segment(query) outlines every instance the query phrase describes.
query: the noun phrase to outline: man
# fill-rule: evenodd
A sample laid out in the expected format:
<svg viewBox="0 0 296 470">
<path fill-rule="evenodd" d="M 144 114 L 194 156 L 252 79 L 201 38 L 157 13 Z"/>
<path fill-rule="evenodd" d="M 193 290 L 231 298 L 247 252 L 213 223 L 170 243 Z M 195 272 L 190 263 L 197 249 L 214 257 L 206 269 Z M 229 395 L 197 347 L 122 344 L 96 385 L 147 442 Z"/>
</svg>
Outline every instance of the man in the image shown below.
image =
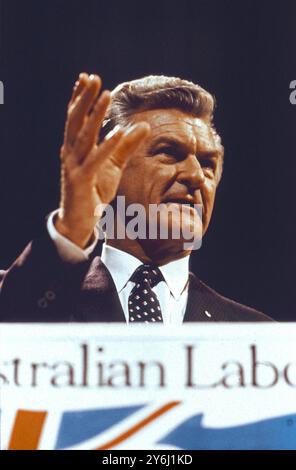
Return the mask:
<svg viewBox="0 0 296 470">
<path fill-rule="evenodd" d="M 198 85 L 177 78 L 152 76 L 119 85 L 111 94 L 106 91 L 100 94 L 101 82 L 99 76 L 82 74 L 75 86 L 69 106 L 61 155 L 61 198 L 60 209 L 49 216 L 43 237 L 30 243 L 8 271 L 1 273 L 0 321 L 63 322 L 111 322 L 180 324 L 187 321 L 269 321 L 268 317 L 252 309 L 220 296 L 189 272 L 189 258 L 199 234 L 204 235 L 210 222 L 217 187 L 222 174 L 223 148 L 212 124 L 214 101 L 212 96 Z M 167 237 L 161 237 L 158 230 L 156 237 L 130 236 L 115 201 L 121 196 L 129 207 L 137 202 L 148 213 L 152 204 L 161 207 L 155 216 L 140 217 L 140 222 L 150 229 L 156 222 L 162 227 L 167 223 Z M 103 208 L 115 207 L 114 233 L 106 231 L 106 239 L 100 257 L 97 225 L 103 215 Z M 184 235 L 186 229 L 193 235 L 187 244 Z M 195 205 L 201 207 L 201 217 L 196 216 Z M 124 237 L 119 236 L 120 223 L 124 225 Z M 181 236 L 174 237 L 177 228 Z"/>
</svg>

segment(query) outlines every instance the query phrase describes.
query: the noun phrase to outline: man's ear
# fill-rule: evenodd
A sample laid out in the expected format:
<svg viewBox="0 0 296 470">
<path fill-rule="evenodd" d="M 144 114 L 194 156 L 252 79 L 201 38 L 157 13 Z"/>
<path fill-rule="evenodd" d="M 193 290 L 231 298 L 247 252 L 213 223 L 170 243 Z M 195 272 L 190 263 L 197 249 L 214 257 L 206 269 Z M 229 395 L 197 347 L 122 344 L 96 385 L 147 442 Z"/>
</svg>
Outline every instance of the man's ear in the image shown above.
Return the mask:
<svg viewBox="0 0 296 470">
<path fill-rule="evenodd" d="M 220 157 L 219 158 L 218 168 L 217 177 L 217 186 L 219 185 L 222 178 L 224 166 L 224 148 L 222 153 Z"/>
</svg>

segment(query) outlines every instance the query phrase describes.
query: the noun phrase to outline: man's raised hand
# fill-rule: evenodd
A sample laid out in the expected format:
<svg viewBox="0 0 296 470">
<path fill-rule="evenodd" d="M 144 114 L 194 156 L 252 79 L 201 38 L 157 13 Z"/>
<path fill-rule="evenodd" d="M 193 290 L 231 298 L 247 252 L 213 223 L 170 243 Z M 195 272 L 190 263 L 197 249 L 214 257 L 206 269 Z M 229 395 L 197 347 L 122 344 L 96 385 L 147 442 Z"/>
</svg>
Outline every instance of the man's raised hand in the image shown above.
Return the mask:
<svg viewBox="0 0 296 470">
<path fill-rule="evenodd" d="M 61 200 L 59 214 L 55 223 L 56 229 L 64 236 L 83 249 L 92 237 L 94 227 L 98 220 L 95 209 L 100 205 L 110 203 L 115 196 L 126 163 L 130 157 L 149 134 L 149 124 L 141 123 L 133 126 L 127 130 L 117 127 L 110 132 L 103 141 L 98 143 L 98 136 L 111 99 L 109 91 L 101 92 L 101 79 L 96 75 L 81 74 L 74 87 L 72 97 L 69 103 L 63 145 L 61 149 Z"/>
</svg>

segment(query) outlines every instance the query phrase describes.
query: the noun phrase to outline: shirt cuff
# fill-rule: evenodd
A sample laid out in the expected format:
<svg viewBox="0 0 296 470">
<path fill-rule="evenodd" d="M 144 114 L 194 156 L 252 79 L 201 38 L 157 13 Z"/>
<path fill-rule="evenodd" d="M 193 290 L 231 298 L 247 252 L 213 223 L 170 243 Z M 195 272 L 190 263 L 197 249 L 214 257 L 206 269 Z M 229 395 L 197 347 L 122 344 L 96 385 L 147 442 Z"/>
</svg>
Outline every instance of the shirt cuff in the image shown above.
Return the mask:
<svg viewBox="0 0 296 470">
<path fill-rule="evenodd" d="M 68 239 L 59 233 L 55 227 L 54 220 L 59 213 L 59 209 L 50 214 L 47 221 L 47 227 L 48 233 L 55 245 L 59 255 L 64 262 L 74 263 L 72 264 L 83 262 L 89 259 L 89 257 L 94 250 L 97 244 L 99 238 L 99 234 L 96 228 L 94 230 L 94 241 L 87 248 L 83 249 L 78 246 Z"/>
</svg>

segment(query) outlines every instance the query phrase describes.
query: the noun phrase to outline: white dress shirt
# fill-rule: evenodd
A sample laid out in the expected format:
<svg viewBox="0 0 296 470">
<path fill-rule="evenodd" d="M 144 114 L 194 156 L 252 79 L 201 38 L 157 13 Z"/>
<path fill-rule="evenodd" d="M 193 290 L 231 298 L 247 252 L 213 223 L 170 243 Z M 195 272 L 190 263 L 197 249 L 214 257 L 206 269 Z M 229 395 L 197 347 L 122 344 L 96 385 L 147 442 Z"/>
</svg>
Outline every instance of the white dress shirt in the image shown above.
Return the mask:
<svg viewBox="0 0 296 470">
<path fill-rule="evenodd" d="M 158 298 L 162 313 L 164 325 L 180 325 L 183 321 L 187 303 L 188 293 L 189 256 L 173 261 L 159 267 L 165 281 L 160 282 L 152 288 Z M 110 272 L 114 282 L 124 313 L 127 322 L 129 321 L 128 300 L 131 291 L 135 284 L 130 279 L 135 270 L 143 263 L 131 254 L 110 246 L 104 243 L 101 256 L 102 261 Z M 56 246 L 60 257 L 67 262 L 76 263 L 87 260 L 97 244 L 98 239 L 96 238 L 93 244 L 85 249 L 82 249 L 60 234 L 56 229 L 53 222 L 57 212 L 57 210 L 50 215 L 47 225 L 48 232 Z"/>
</svg>

